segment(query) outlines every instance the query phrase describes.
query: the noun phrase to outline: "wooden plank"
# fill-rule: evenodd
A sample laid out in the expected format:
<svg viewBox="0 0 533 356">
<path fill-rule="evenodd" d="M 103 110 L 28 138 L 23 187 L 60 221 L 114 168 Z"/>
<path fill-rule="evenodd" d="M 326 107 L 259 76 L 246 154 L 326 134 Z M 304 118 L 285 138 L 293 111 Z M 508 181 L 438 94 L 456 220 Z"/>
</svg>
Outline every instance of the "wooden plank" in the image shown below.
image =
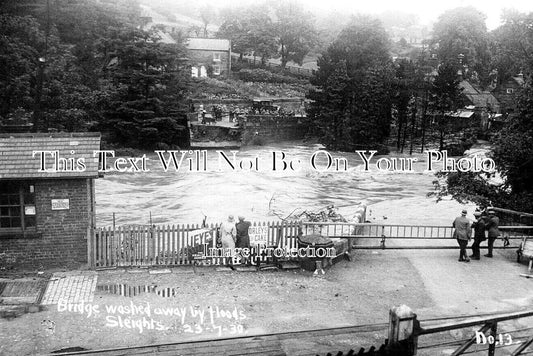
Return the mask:
<svg viewBox="0 0 533 356">
<path fill-rule="evenodd" d="M 157 243 L 158 245 L 156 251 L 157 251 L 157 255 L 156 260 L 157 260 L 157 264 L 160 265 L 164 263 L 163 258 L 164 257 L 162 253 L 163 253 L 164 230 L 164 226 L 158 226 L 158 236 Z"/>
<path fill-rule="evenodd" d="M 132 261 L 133 265 L 138 266 L 140 265 L 139 252 L 139 246 L 141 238 L 142 235 L 144 230 L 144 226 L 137 226 L 135 229 L 133 238 L 132 253 Z"/>
<path fill-rule="evenodd" d="M 157 253 L 156 249 L 157 247 L 158 230 L 158 226 L 156 226 L 153 230 L 151 240 L 151 252 L 150 265 L 156 265 L 157 263 L 156 259 Z"/>
<path fill-rule="evenodd" d="M 124 257 L 124 261 L 127 266 L 131 266 L 130 259 L 130 252 L 129 252 L 131 241 L 131 227 L 122 227 L 121 230 L 121 234 L 123 243 Z"/>
<path fill-rule="evenodd" d="M 179 257 L 180 265 L 183 265 L 184 263 L 184 256 L 183 258 L 184 250 L 184 225 L 181 225 L 179 232 Z"/>
<path fill-rule="evenodd" d="M 100 257 L 99 253 L 100 243 L 101 237 L 104 232 L 105 234 L 105 227 L 104 227 L 102 228 L 101 228 L 99 233 L 98 236 L 95 236 L 95 244 L 93 250 L 94 255 L 95 267 L 100 267 L 100 260 L 99 262 Z"/>
<path fill-rule="evenodd" d="M 164 225 L 163 227 L 162 225 L 162 237 L 161 242 L 162 240 L 162 246 L 160 247 L 161 263 L 161 264 L 166 265 L 168 265 L 168 237 L 169 233 L 168 229 L 168 225 Z"/>
<path fill-rule="evenodd" d="M 167 265 L 171 265 L 172 263 L 172 250 L 171 246 L 172 238 L 172 227 L 169 225 L 167 225 L 167 237 L 166 241 L 167 241 L 165 249 L 167 258 L 166 263 Z"/>
<path fill-rule="evenodd" d="M 152 228 L 151 226 L 146 226 L 144 229 L 141 241 L 141 265 L 145 267 L 148 263 L 148 246 L 150 239 Z"/>
<path fill-rule="evenodd" d="M 136 235 L 138 228 L 137 226 L 132 226 L 134 227 L 130 227 L 128 235 L 129 236 L 128 255 L 128 262 L 130 266 L 135 266 L 134 253 Z"/>
<path fill-rule="evenodd" d="M 190 264 L 191 261 L 189 259 L 189 252 L 192 246 L 193 246 L 192 239 L 189 232 L 191 231 L 192 226 L 188 224 L 186 226 L 186 242 L 185 247 L 186 245 L 185 254 L 185 263 L 186 265 Z"/>
<path fill-rule="evenodd" d="M 176 226 L 174 225 L 172 225 L 171 230 L 171 242 L 170 246 L 171 254 L 171 264 L 174 265 L 176 264 Z"/>
<path fill-rule="evenodd" d="M 110 228 L 107 232 L 107 233 L 103 235 L 100 241 L 100 258 L 102 261 L 102 266 L 105 267 L 109 266 L 109 265 L 106 254 L 108 236 L 109 236 L 113 233 Z"/>
<path fill-rule="evenodd" d="M 433 326 L 422 327 L 418 334 L 419 335 L 423 335 L 445 331 L 454 330 L 487 323 L 494 323 L 508 320 L 512 320 L 522 318 L 533 316 L 533 310 L 528 310 L 524 311 L 508 313 L 503 313 L 498 315 L 486 317 L 475 317 L 460 321 L 450 321 L 439 325 Z"/>
</svg>

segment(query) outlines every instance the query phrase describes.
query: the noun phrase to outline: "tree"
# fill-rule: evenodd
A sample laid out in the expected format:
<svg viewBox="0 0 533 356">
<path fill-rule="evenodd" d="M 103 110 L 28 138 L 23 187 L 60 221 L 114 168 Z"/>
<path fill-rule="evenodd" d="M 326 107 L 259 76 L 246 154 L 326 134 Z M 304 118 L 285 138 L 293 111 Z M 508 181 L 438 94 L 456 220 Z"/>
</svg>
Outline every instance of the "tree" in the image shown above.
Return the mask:
<svg viewBox="0 0 533 356">
<path fill-rule="evenodd" d="M 479 78 L 482 85 L 487 85 L 490 71 L 490 57 L 488 35 L 485 22 L 487 16 L 473 7 L 459 7 L 445 12 L 438 19 L 433 28 L 433 33 L 432 40 L 433 44 L 438 44 L 438 54 L 440 61 L 445 63 L 454 64 L 458 62 L 458 56 L 463 55 L 463 64 L 470 70 L 464 74 L 468 78 Z"/>
<path fill-rule="evenodd" d="M 321 136 L 321 141 L 326 147 L 338 150 L 346 150 L 376 148 L 383 151 L 383 143 L 390 133 L 392 68 L 388 50 L 388 36 L 379 21 L 364 17 L 353 18 L 352 23 L 340 33 L 337 39 L 318 60 L 319 69 L 311 82 L 318 88 L 310 92 L 308 96 L 313 101 L 307 114 Z"/>
<path fill-rule="evenodd" d="M 305 12 L 303 8 L 299 3 L 293 2 L 285 2 L 279 4 L 274 10 L 275 17 L 273 21 L 273 29 L 278 45 L 278 52 L 281 58 L 281 65 L 283 69 L 290 60 L 302 65 L 304 58 L 317 43 L 318 34 L 317 34 L 311 14 Z"/>
<path fill-rule="evenodd" d="M 164 44 L 157 41 L 158 37 L 155 32 L 147 32 L 136 29 L 129 29 L 117 32 L 111 49 L 116 55 L 116 66 L 110 69 L 110 80 L 114 91 L 106 111 L 106 119 L 101 126 L 107 131 L 113 134 L 113 139 L 121 144 L 132 147 L 150 148 L 157 147 L 168 147 L 181 143 L 186 135 L 186 105 L 185 98 L 190 76 L 181 59 L 185 57 L 186 50 L 183 43 L 173 44 Z"/>
<path fill-rule="evenodd" d="M 493 67 L 497 69 L 499 83 L 503 83 L 510 78 L 521 72 L 528 75 L 533 73 L 533 13 L 526 14 L 517 12 L 516 10 L 504 10 L 502 17 L 503 24 L 491 32 L 491 42 L 493 55 L 492 60 Z"/>
<path fill-rule="evenodd" d="M 416 99 L 417 87 L 414 64 L 410 61 L 406 60 L 400 60 L 396 67 L 394 80 L 393 83 L 393 105 L 397 126 L 397 138 L 396 143 L 397 149 L 403 151 L 407 134 L 407 128 L 408 116 L 410 112 L 416 111 Z M 411 121 L 411 128 L 412 130 L 415 124 Z"/>
<path fill-rule="evenodd" d="M 140 30 L 136 25 L 138 11 L 135 1 L 124 0 L 110 1 L 85 0 L 59 1 L 23 0 L 16 2 L 10 0 L 0 6 L 5 13 L 0 14 L 0 115 L 4 117 L 30 117 L 32 111 L 38 128 L 65 131 L 80 131 L 98 129 L 104 132 L 104 137 L 122 145 L 146 148 L 158 146 L 186 145 L 185 105 L 184 101 L 190 76 L 184 62 L 185 48 L 181 36 L 176 36 L 178 45 L 161 44 L 155 31 L 148 32 Z"/>
<path fill-rule="evenodd" d="M 222 14 L 224 20 L 217 33 L 217 37 L 231 39 L 232 51 L 240 54 L 241 61 L 244 53 L 254 53 L 254 56 L 260 56 L 264 65 L 266 60 L 277 53 L 277 43 L 275 38 L 272 34 L 273 30 L 273 25 L 268 13 L 268 8 L 263 5 L 224 10 Z"/>
<path fill-rule="evenodd" d="M 208 4 L 204 4 L 200 9 L 200 17 L 202 21 L 203 25 L 203 33 L 204 37 L 208 38 L 208 25 L 212 23 L 215 20 L 216 16 L 216 12 L 214 8 L 210 5 Z"/>
<path fill-rule="evenodd" d="M 5 116 L 18 108 L 22 108 L 32 112 L 35 103 L 36 77 L 39 63 L 38 59 L 44 51 L 45 45 L 45 36 L 38 23 L 34 18 L 27 16 L 24 17 L 0 14 L 0 31 L 3 35 L 0 38 L 0 115 Z"/>
<path fill-rule="evenodd" d="M 462 89 L 459 86 L 460 80 L 457 74 L 457 67 L 449 63 L 444 63 L 438 68 L 438 73 L 433 82 L 430 90 L 431 96 L 430 106 L 437 118 L 437 124 L 439 132 L 439 150 L 443 150 L 444 146 L 444 137 L 447 131 L 447 123 L 446 116 L 447 112 L 454 111 L 457 109 L 460 104 L 460 97 Z"/>
</svg>

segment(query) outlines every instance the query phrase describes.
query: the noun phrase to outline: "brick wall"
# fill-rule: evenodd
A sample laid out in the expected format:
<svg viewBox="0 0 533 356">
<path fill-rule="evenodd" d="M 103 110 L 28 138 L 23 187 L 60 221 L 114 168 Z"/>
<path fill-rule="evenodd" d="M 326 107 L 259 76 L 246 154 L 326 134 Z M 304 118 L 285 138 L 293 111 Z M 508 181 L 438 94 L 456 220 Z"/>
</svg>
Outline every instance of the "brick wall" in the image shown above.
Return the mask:
<svg viewBox="0 0 533 356">
<path fill-rule="evenodd" d="M 188 50 L 188 54 L 190 62 L 193 66 L 197 66 L 204 65 L 206 68 L 210 66 L 219 65 L 220 67 L 220 77 L 227 77 L 229 74 L 229 59 L 230 59 L 228 51 L 218 51 L 196 50 Z M 220 53 L 220 61 L 214 62 L 214 53 Z M 212 75 L 213 77 L 217 77 L 216 75 Z"/>
<path fill-rule="evenodd" d="M 23 267 L 41 268 L 60 267 L 76 268 L 83 264 L 87 263 L 87 230 L 90 225 L 90 179 L 56 179 L 54 180 L 35 180 L 35 192 L 36 220 L 38 237 L 22 238 L 12 238 L 0 237 L 0 253 L 6 253 L 11 259 L 15 261 L 14 266 L 18 268 Z M 69 210 L 51 210 L 51 199 L 69 199 Z"/>
</svg>

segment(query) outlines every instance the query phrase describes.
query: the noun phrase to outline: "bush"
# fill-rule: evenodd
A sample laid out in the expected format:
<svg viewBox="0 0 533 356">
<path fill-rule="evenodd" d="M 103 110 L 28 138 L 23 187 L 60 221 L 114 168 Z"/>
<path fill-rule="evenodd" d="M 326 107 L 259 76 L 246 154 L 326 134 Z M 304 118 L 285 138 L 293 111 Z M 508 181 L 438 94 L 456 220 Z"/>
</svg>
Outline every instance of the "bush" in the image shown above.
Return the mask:
<svg viewBox="0 0 533 356">
<path fill-rule="evenodd" d="M 242 69 L 237 73 L 240 80 L 247 82 L 257 82 L 278 83 L 293 84 L 300 83 L 303 81 L 298 79 L 280 74 L 270 72 L 270 71 L 262 69 Z"/>
</svg>

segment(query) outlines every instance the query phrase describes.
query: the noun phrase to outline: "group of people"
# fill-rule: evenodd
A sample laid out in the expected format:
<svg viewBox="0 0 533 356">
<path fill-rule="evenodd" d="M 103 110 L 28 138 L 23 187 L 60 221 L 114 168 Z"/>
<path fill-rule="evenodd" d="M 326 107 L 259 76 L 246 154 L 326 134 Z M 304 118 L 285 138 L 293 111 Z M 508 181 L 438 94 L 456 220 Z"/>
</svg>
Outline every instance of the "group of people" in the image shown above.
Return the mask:
<svg viewBox="0 0 533 356">
<path fill-rule="evenodd" d="M 239 221 L 236 223 L 233 215 L 229 215 L 227 220 L 221 224 L 220 231 L 220 241 L 223 248 L 227 248 L 233 251 L 237 248 L 250 248 L 250 240 L 248 231 L 251 224 L 250 222 L 245 220 L 244 216 L 239 216 L 238 219 Z"/>
<path fill-rule="evenodd" d="M 492 258 L 494 242 L 500 235 L 499 226 L 499 219 L 496 215 L 494 210 L 490 208 L 485 211 L 476 210 L 474 213 L 475 220 L 473 222 L 466 217 L 467 211 L 463 210 L 460 216 L 455 219 L 453 223 L 454 231 L 454 235 L 453 237 L 457 239 L 460 249 L 459 262 L 471 262 L 467 255 L 467 248 L 469 240 L 472 238 L 472 230 L 474 230 L 474 241 L 471 247 L 472 251 L 472 255 L 470 257 L 475 260 L 480 260 L 480 244 L 488 238 L 488 253 L 483 256 Z"/>
</svg>

